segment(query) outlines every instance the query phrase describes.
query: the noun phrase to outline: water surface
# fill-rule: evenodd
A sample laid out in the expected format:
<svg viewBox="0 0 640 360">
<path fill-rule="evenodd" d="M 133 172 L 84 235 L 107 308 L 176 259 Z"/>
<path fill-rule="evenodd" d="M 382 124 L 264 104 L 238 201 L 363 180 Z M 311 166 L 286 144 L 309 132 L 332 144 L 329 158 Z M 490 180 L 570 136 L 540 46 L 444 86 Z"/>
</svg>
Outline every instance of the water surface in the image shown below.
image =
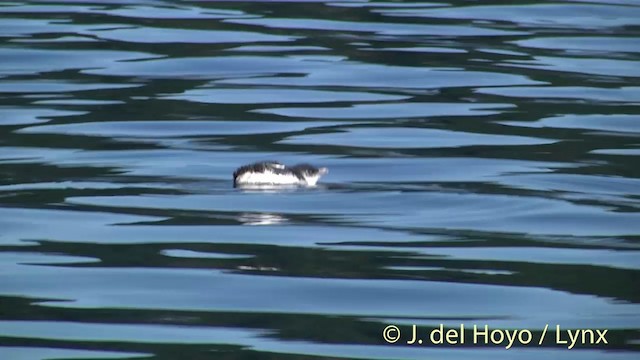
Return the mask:
<svg viewBox="0 0 640 360">
<path fill-rule="evenodd" d="M 5 359 L 512 359 L 635 359 L 640 349 L 640 109 L 640 5 L 634 1 L 470 2 L 315 1 L 311 2 L 99 1 L 51 1 L 0 2 L 0 358 Z M 240 165 L 262 160 L 311 163 L 331 169 L 315 189 L 234 190 L 230 174 Z M 483 327 L 530 330 L 537 341 L 549 323 L 548 341 L 512 348 L 474 343 L 452 346 L 406 345 L 413 323 L 426 333 L 436 328 Z M 565 329 L 608 329 L 607 344 L 567 346 L 553 343 L 556 324 Z M 382 332 L 387 325 L 398 325 L 404 335 L 395 345 L 383 341 Z"/>
</svg>

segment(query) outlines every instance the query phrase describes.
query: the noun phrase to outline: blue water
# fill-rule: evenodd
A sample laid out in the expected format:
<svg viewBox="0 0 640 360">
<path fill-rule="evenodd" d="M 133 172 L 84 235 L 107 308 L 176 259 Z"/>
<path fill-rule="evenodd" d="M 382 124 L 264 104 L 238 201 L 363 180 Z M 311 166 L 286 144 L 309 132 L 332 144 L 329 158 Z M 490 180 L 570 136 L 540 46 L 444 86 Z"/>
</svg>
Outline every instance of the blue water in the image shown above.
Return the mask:
<svg viewBox="0 0 640 360">
<path fill-rule="evenodd" d="M 0 3 L 0 359 L 514 359 L 636 359 L 640 348 L 640 3 L 636 1 L 388 2 L 362 1 L 267 2 L 51 0 Z M 238 166 L 262 160 L 312 164 L 331 170 L 315 188 L 235 190 L 230 176 Z M 529 332 L 534 340 L 523 345 L 474 341 L 473 327 Z M 428 335 L 442 325 L 444 330 L 466 328 L 465 344 L 434 345 Z M 606 330 L 606 343 L 586 337 L 569 350 L 567 330 Z M 393 343 L 382 334 L 387 326 L 397 326 L 401 337 Z M 423 343 L 410 343 L 414 324 Z"/>
</svg>

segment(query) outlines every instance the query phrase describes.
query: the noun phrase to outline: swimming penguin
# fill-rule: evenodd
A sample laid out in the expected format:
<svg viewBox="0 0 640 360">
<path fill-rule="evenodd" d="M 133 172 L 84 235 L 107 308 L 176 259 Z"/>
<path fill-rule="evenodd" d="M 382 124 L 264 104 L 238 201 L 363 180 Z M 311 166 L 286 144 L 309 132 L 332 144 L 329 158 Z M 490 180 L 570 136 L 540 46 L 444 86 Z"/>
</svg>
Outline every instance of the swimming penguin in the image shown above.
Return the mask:
<svg viewBox="0 0 640 360">
<path fill-rule="evenodd" d="M 328 173 L 328 169 L 324 167 L 317 168 L 309 164 L 299 164 L 289 167 L 278 162 L 270 161 L 265 162 L 260 162 L 243 166 L 239 168 L 233 173 L 234 183 L 234 187 L 246 185 L 290 185 L 315 186 L 320 177 Z"/>
</svg>

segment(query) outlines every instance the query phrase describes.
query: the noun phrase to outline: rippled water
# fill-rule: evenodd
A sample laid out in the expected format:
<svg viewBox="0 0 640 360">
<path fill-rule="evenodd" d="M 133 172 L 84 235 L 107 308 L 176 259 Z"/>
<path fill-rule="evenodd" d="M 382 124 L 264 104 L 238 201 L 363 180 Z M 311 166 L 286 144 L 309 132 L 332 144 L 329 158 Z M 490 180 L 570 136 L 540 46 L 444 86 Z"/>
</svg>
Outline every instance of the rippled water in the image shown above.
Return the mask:
<svg viewBox="0 0 640 360">
<path fill-rule="evenodd" d="M 362 1 L 266 2 L 50 0 L 0 3 L 0 359 L 426 359 L 542 359 L 635 359 L 640 349 L 640 5 L 637 1 L 385 2 Z M 317 188 L 271 191 L 233 189 L 231 175 L 238 166 L 260 160 L 310 163 L 331 169 Z M 470 337 L 465 345 L 407 345 L 413 323 L 426 335 L 435 328 L 483 327 L 529 330 L 537 340 L 550 325 L 544 345 L 473 344 Z M 556 324 L 565 329 L 606 329 L 608 344 L 578 345 L 572 350 L 554 340 Z M 381 333 L 387 325 L 398 325 L 403 337 L 395 344 L 385 342 Z"/>
</svg>

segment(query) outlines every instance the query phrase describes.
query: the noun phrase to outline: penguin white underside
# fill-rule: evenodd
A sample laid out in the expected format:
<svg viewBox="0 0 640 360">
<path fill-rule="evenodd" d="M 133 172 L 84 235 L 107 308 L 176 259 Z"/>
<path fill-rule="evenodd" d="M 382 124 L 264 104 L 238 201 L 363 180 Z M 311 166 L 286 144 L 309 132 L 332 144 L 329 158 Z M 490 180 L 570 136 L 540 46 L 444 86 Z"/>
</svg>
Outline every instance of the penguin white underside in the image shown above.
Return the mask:
<svg viewBox="0 0 640 360">
<path fill-rule="evenodd" d="M 258 185 L 281 186 L 315 186 L 322 175 L 328 173 L 328 169 L 324 168 L 317 168 L 308 164 L 300 164 L 289 167 L 277 162 L 261 162 L 243 166 L 237 169 L 234 173 L 234 186 L 254 186 Z"/>
<path fill-rule="evenodd" d="M 241 184 L 252 184 L 256 185 L 263 184 L 272 184 L 291 185 L 306 184 L 306 181 L 300 179 L 293 174 L 276 173 L 272 171 L 265 171 L 263 172 L 247 172 L 240 175 L 236 177 L 236 183 Z"/>
</svg>

